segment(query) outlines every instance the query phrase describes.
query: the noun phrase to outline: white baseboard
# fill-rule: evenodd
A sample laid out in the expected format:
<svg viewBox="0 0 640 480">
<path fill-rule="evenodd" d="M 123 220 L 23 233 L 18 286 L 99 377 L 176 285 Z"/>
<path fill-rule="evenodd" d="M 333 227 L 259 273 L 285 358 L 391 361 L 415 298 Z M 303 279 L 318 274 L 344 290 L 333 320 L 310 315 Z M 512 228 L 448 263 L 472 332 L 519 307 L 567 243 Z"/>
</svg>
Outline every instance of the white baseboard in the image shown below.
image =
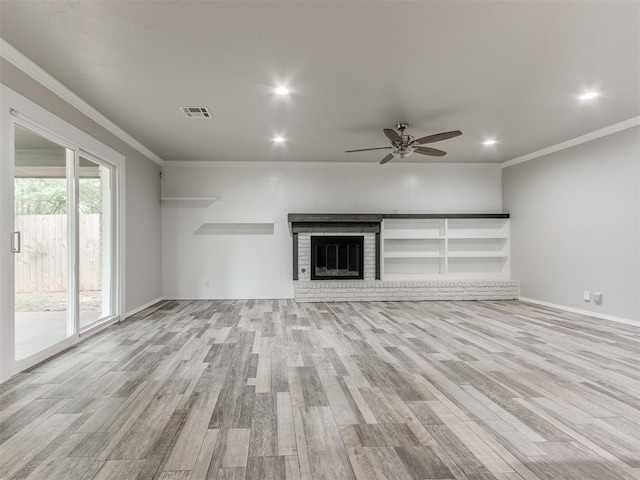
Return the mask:
<svg viewBox="0 0 640 480">
<path fill-rule="evenodd" d="M 579 309 L 562 305 L 542 301 L 525 297 L 520 297 L 519 300 L 525 302 L 553 308 L 569 312 L 606 320 L 624 324 L 633 326 L 640 327 L 640 321 L 636 320 L 628 319 L 586 310 Z"/>
<path fill-rule="evenodd" d="M 133 309 L 125 314 L 123 319 L 126 319 L 152 306 L 164 300 L 164 297 L 159 297 L 145 304 Z"/>
</svg>

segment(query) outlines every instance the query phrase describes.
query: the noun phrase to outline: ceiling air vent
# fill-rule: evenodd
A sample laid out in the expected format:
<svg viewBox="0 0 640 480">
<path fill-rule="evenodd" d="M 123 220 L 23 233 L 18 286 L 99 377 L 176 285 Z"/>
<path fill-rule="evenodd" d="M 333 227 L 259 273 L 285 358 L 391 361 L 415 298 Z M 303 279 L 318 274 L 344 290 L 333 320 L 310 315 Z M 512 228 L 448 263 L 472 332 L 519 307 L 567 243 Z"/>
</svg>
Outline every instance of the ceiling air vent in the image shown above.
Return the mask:
<svg viewBox="0 0 640 480">
<path fill-rule="evenodd" d="M 189 106 L 185 107 L 179 107 L 184 114 L 187 118 L 212 118 L 212 116 L 208 108 L 209 107 L 193 107 Z"/>
</svg>

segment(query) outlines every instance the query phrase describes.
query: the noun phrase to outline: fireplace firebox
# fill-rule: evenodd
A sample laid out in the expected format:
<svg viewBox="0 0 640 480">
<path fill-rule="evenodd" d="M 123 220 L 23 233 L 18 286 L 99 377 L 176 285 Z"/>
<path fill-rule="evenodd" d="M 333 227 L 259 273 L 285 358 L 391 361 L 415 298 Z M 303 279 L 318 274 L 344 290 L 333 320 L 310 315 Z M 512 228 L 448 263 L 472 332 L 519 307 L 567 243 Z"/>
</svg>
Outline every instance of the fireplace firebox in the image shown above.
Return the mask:
<svg viewBox="0 0 640 480">
<path fill-rule="evenodd" d="M 311 280 L 364 279 L 364 236 L 311 236 Z"/>
</svg>

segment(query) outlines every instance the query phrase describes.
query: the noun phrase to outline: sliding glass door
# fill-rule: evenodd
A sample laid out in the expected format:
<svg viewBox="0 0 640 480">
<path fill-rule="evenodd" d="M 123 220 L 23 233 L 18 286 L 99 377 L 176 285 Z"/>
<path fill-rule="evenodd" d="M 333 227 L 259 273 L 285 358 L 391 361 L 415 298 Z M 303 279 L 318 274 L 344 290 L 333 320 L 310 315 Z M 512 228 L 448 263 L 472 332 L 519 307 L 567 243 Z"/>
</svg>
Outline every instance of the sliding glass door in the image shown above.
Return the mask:
<svg viewBox="0 0 640 480">
<path fill-rule="evenodd" d="M 14 230 L 12 234 L 12 250 L 14 254 L 14 281 L 15 303 L 14 332 L 14 361 L 18 362 L 41 355 L 55 346 L 113 316 L 115 311 L 114 293 L 115 167 L 79 149 L 66 147 L 35 131 L 16 123 L 14 131 Z"/>
<path fill-rule="evenodd" d="M 124 209 L 125 159 L 124 155 L 6 86 L 0 85 L 0 382 L 77 343 L 84 334 L 88 335 L 121 318 L 124 305 L 124 242 L 125 232 Z"/>
</svg>

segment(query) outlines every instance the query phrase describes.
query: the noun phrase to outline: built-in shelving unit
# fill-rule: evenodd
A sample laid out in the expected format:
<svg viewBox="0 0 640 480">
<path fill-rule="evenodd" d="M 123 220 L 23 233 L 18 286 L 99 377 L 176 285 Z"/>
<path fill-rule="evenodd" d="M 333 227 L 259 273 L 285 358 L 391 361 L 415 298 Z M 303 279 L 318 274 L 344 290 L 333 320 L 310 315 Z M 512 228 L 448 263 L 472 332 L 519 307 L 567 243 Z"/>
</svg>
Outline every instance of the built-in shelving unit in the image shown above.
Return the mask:
<svg viewBox="0 0 640 480">
<path fill-rule="evenodd" d="M 209 206 L 215 202 L 218 198 L 210 197 L 161 197 L 161 207 L 180 208 L 204 208 Z"/>
<path fill-rule="evenodd" d="M 509 215 L 496 214 L 494 215 L 450 215 L 411 215 L 385 216 L 382 222 L 381 238 L 382 280 L 412 281 L 439 278 L 461 278 L 504 279 L 509 277 Z"/>
</svg>

